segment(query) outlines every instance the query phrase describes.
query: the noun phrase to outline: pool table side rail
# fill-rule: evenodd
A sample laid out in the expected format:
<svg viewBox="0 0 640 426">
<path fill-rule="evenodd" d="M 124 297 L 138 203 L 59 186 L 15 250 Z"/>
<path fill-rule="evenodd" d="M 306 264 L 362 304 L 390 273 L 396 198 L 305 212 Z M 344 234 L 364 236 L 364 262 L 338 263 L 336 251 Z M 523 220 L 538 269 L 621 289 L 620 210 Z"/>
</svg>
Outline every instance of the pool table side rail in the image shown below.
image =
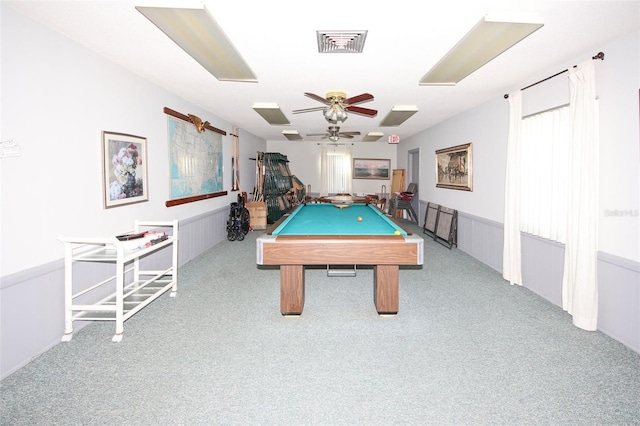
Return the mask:
<svg viewBox="0 0 640 426">
<path fill-rule="evenodd" d="M 423 265 L 424 249 L 423 240 L 419 235 L 397 236 L 373 236 L 369 237 L 333 236 L 275 236 L 264 234 L 257 238 L 257 265 L 329 265 L 334 264 L 387 265 Z"/>
</svg>

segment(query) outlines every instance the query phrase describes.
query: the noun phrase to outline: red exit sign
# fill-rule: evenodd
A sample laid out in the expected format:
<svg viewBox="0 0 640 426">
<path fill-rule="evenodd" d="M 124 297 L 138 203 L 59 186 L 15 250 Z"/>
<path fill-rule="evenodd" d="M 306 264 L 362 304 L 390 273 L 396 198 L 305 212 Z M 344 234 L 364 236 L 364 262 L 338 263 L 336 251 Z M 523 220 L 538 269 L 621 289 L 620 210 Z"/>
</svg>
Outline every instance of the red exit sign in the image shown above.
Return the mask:
<svg viewBox="0 0 640 426">
<path fill-rule="evenodd" d="M 398 144 L 400 139 L 401 138 L 397 135 L 390 135 L 388 138 L 388 143 L 391 144 Z"/>
</svg>

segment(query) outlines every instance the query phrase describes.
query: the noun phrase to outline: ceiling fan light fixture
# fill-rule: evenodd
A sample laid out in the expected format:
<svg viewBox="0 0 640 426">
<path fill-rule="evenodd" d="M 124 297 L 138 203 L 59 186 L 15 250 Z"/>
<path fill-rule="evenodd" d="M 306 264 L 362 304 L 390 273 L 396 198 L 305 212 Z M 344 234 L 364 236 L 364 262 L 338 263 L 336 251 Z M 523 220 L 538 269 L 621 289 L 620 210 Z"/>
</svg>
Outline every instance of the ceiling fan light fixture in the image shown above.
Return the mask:
<svg viewBox="0 0 640 426">
<path fill-rule="evenodd" d="M 453 86 L 504 52 L 530 35 L 545 24 L 539 14 L 519 12 L 494 12 L 484 16 L 480 22 L 475 26 L 434 66 L 418 81 L 420 86 L 438 85 Z"/>
<path fill-rule="evenodd" d="M 333 104 L 333 105 L 325 107 L 323 111 L 323 115 L 327 121 L 333 124 L 337 124 L 339 122 L 344 122 L 348 118 L 346 110 L 338 104 Z"/>
<path fill-rule="evenodd" d="M 336 123 L 337 119 L 337 114 L 333 109 L 332 107 L 328 106 L 323 110 L 323 115 L 327 121 Z"/>
</svg>

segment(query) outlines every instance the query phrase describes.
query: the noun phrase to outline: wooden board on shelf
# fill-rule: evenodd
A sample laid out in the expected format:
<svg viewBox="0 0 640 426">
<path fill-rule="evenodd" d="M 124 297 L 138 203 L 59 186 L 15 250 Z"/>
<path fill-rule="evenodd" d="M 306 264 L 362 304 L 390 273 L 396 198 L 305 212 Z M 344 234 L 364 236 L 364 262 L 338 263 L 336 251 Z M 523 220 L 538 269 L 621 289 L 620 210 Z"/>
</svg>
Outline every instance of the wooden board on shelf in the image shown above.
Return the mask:
<svg viewBox="0 0 640 426">
<path fill-rule="evenodd" d="M 404 191 L 405 179 L 405 169 L 394 169 L 392 173 L 391 191 L 388 197 L 393 198 L 395 193 Z M 402 218 L 403 212 L 397 209 L 395 217 L 398 218 Z"/>
<path fill-rule="evenodd" d="M 405 169 L 394 169 L 392 173 L 391 192 L 392 195 L 396 192 L 400 192 L 404 191 L 405 173 Z"/>
</svg>

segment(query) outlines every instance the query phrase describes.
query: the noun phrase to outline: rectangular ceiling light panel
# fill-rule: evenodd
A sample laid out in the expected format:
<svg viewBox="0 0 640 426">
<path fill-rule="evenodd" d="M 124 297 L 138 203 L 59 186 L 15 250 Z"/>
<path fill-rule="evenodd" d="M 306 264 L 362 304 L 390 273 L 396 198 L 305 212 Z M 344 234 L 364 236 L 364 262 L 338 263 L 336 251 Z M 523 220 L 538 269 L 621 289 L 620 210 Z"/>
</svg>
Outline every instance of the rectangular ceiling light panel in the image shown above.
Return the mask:
<svg viewBox="0 0 640 426">
<path fill-rule="evenodd" d="M 271 103 L 255 103 L 252 107 L 255 111 L 265 119 L 269 124 L 274 125 L 290 125 L 289 121 L 277 104 Z"/>
<path fill-rule="evenodd" d="M 386 115 L 380 123 L 380 127 L 392 127 L 400 125 L 416 113 L 418 112 L 418 108 L 415 106 L 394 106 L 390 112 Z"/>
<path fill-rule="evenodd" d="M 192 57 L 220 81 L 232 81 L 257 82 L 256 76 L 233 45 L 224 32 L 204 6 L 204 4 L 197 8 L 185 8 L 136 6 L 136 9 L 146 17 L 187 53 Z"/>
<path fill-rule="evenodd" d="M 454 85 L 540 28 L 544 25 L 540 16 L 536 14 L 522 13 L 494 13 L 487 15 L 468 33 L 426 74 L 419 80 L 419 85 Z"/>
<path fill-rule="evenodd" d="M 381 132 L 369 132 L 368 134 L 363 137 L 362 141 L 365 142 L 374 142 L 378 140 L 385 135 Z"/>
<path fill-rule="evenodd" d="M 303 140 L 303 138 L 299 133 L 298 131 L 294 130 L 283 130 L 282 133 L 288 140 L 293 141 L 298 141 Z"/>
</svg>

